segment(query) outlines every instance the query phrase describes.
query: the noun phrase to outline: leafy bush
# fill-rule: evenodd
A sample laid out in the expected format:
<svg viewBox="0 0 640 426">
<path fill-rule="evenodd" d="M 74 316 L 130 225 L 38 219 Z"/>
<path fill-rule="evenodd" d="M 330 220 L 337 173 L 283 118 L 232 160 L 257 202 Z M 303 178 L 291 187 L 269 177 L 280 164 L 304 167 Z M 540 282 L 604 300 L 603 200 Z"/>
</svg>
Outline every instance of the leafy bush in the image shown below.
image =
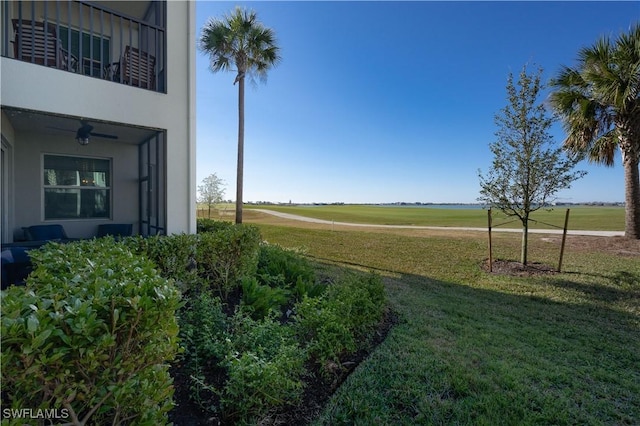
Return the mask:
<svg viewBox="0 0 640 426">
<path fill-rule="evenodd" d="M 327 287 L 325 284 L 308 281 L 298 278 L 293 289 L 293 293 L 297 301 L 301 300 L 306 296 L 314 298 L 322 295 L 325 291 Z"/>
<path fill-rule="evenodd" d="M 217 232 L 221 230 L 225 230 L 234 226 L 231 222 L 225 221 L 218 221 L 210 219 L 204 218 L 197 218 L 197 233 L 213 232 L 213 233 Z"/>
<path fill-rule="evenodd" d="M 178 317 L 180 328 L 180 339 L 185 350 L 181 355 L 181 361 L 186 366 L 189 375 L 193 378 L 190 387 L 191 393 L 190 398 L 205 409 L 214 409 L 213 402 L 222 389 L 215 388 L 217 384 L 206 383 L 204 371 L 217 368 L 224 361 L 231 350 L 230 345 L 230 335 L 227 315 L 223 311 L 222 303 L 219 297 L 214 296 L 211 292 L 204 292 L 192 298 L 180 309 Z"/>
<path fill-rule="evenodd" d="M 300 341 L 308 342 L 307 347 L 310 356 L 322 365 L 326 365 L 328 361 L 337 362 L 342 354 L 354 352 L 357 348 L 357 342 L 381 320 L 385 307 L 385 298 L 384 287 L 378 275 L 372 274 L 365 276 L 351 274 L 344 277 L 333 285 L 329 286 L 325 294 L 318 298 L 306 297 L 295 306 L 295 329 Z"/>
<path fill-rule="evenodd" d="M 339 305 L 325 295 L 321 297 L 317 298 L 306 297 L 296 305 L 294 326 L 300 342 L 307 342 L 307 349 L 310 357 L 323 365 L 328 361 L 337 361 L 342 354 L 356 351 L 356 342 L 345 321 Z"/>
<path fill-rule="evenodd" d="M 157 267 L 163 276 L 174 280 L 185 290 L 189 290 L 197 286 L 201 281 L 198 276 L 195 263 L 198 240 L 197 235 L 176 234 L 178 235 L 145 237 L 139 236 L 124 239 L 124 243 L 133 251 L 144 254 L 154 261 Z"/>
<path fill-rule="evenodd" d="M 275 408 L 298 402 L 303 390 L 302 376 L 304 372 L 305 353 L 299 346 L 291 329 L 282 325 L 271 317 L 256 321 L 239 310 L 233 318 L 233 334 L 231 350 L 226 361 L 229 373 L 229 379 L 225 386 L 222 396 L 222 408 L 229 418 L 238 420 L 241 424 L 256 424 L 261 417 L 266 415 Z"/>
<path fill-rule="evenodd" d="M 314 283 L 315 279 L 315 272 L 310 262 L 298 253 L 292 250 L 288 250 L 276 245 L 261 244 L 258 262 L 258 275 L 264 275 L 272 277 L 279 277 L 284 286 L 293 287 L 298 280 Z"/>
<path fill-rule="evenodd" d="M 328 287 L 327 296 L 341 313 L 343 322 L 358 340 L 365 335 L 378 324 L 382 317 L 386 308 L 384 286 L 379 276 L 373 273 L 364 276 L 352 274 L 346 275 L 334 285 Z"/>
<path fill-rule="evenodd" d="M 239 286 L 242 278 L 254 275 L 257 267 L 259 248 L 261 238 L 258 230 L 255 226 L 233 225 L 220 229 L 215 232 L 206 232 L 198 235 L 198 242 L 196 260 L 200 274 L 215 286 L 222 298 L 226 298 L 233 289 Z"/>
<path fill-rule="evenodd" d="M 221 297 L 226 298 L 232 290 L 239 286 L 243 277 L 254 275 L 257 267 L 259 246 L 261 239 L 258 229 L 252 226 L 234 225 L 224 222 L 208 221 L 216 224 L 205 228 L 211 231 L 194 235 L 175 235 L 144 238 L 134 237 L 126 239 L 125 244 L 140 253 L 144 253 L 154 261 L 164 276 L 176 280 L 185 292 L 192 291 L 198 293 L 209 288 L 216 290 Z"/>
<path fill-rule="evenodd" d="M 273 287 L 285 288 L 289 290 L 296 300 L 302 300 L 303 296 L 318 297 L 323 293 L 326 287 L 325 285 L 315 282 L 316 278 L 314 269 L 308 259 L 295 251 L 286 249 L 276 245 L 262 244 L 260 247 L 260 252 L 257 269 L 257 274 L 259 281 L 263 284 Z"/>
<path fill-rule="evenodd" d="M 257 278 L 253 277 L 249 277 L 242 280 L 242 301 L 244 306 L 249 309 L 253 318 L 258 319 L 266 317 L 272 311 L 278 312 L 282 306 L 288 302 L 290 293 L 285 289 L 277 287 L 273 288 L 267 285 L 260 284 Z"/>
<path fill-rule="evenodd" d="M 223 360 L 227 353 L 227 349 L 224 343 L 228 336 L 228 321 L 227 316 L 223 311 L 221 300 L 209 292 L 205 292 L 189 300 L 181 309 L 179 314 L 180 334 L 181 341 L 188 350 L 182 356 L 191 358 Z"/>
<path fill-rule="evenodd" d="M 140 424 L 163 424 L 167 422 L 166 414 L 172 407 L 172 383 L 166 363 L 173 359 L 178 349 L 177 339 L 178 329 L 174 313 L 180 305 L 180 296 L 172 282 L 161 277 L 149 260 L 131 253 L 125 246 L 107 238 L 62 245 L 50 243 L 41 250 L 35 250 L 30 253 L 35 268 L 24 287 L 12 287 L 2 293 L 2 374 L 4 407 L 43 409 L 67 409 L 71 420 L 77 424 L 90 420 L 91 424 L 115 424 L 121 422 Z"/>
</svg>

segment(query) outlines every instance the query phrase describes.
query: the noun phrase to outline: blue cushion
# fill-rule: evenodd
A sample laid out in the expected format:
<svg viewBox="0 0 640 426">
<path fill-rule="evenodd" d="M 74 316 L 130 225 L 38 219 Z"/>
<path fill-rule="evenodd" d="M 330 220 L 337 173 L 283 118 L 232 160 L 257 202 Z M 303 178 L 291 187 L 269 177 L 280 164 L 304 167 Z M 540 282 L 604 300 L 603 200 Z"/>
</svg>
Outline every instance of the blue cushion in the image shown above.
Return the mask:
<svg viewBox="0 0 640 426">
<path fill-rule="evenodd" d="M 11 284 L 23 284 L 32 267 L 28 253 L 29 248 L 21 247 L 10 247 L 2 250 L 1 257 L 1 281 L 2 279 L 1 287 L 3 290 Z"/>
</svg>

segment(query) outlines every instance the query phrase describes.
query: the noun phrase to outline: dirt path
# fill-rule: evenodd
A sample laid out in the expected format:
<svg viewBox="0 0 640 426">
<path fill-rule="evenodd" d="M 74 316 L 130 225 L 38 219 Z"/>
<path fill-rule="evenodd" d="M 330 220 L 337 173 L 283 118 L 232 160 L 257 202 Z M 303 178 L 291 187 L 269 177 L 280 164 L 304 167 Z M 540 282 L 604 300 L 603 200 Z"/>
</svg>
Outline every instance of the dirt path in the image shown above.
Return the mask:
<svg viewBox="0 0 640 426">
<path fill-rule="evenodd" d="M 413 229 L 438 230 L 469 231 L 487 231 L 487 228 L 465 227 L 444 227 L 428 226 L 406 225 L 361 224 L 331 221 L 286 213 L 265 209 L 252 209 L 252 210 L 268 214 L 285 219 L 314 223 L 332 225 L 339 225 L 355 227 L 376 228 Z M 616 236 L 624 236 L 624 231 L 600 231 L 578 230 L 568 230 L 567 235 L 596 236 L 612 237 Z M 529 228 L 529 233 L 552 234 L 562 234 L 562 230 L 542 229 L 533 229 Z M 512 228 L 493 228 L 492 231 L 497 232 L 502 232 L 521 233 L 522 229 Z"/>
</svg>

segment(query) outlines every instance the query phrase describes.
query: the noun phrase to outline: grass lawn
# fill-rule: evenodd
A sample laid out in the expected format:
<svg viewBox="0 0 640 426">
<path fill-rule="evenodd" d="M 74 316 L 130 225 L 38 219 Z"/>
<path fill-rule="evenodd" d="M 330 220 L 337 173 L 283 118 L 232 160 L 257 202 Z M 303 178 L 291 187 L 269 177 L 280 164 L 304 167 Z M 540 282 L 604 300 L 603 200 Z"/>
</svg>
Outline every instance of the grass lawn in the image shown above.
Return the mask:
<svg viewBox="0 0 640 426">
<path fill-rule="evenodd" d="M 339 222 L 398 225 L 449 226 L 476 227 L 487 227 L 487 211 L 480 209 L 454 209 L 419 207 L 401 207 L 366 205 L 332 205 L 310 206 L 279 206 L 245 206 L 245 210 L 257 208 L 262 208 L 304 216 Z M 624 230 L 624 207 L 571 206 L 570 211 L 569 229 L 619 231 Z M 535 212 L 532 217 L 540 223 L 531 223 L 531 228 L 551 228 L 548 224 L 561 228 L 564 224 L 566 208 L 558 207 L 550 211 L 542 210 Z M 494 227 L 513 219 L 505 219 L 504 214 L 494 210 Z M 513 222 L 506 226 L 512 228 L 520 228 L 520 222 Z"/>
<path fill-rule="evenodd" d="M 342 267 L 377 270 L 384 278 L 390 300 L 401 321 L 382 344 L 343 382 L 315 423 L 323 425 L 395 425 L 440 424 L 506 425 L 547 424 L 611 425 L 640 424 L 640 243 L 618 239 L 569 236 L 563 266 L 564 273 L 515 277 L 490 274 L 480 268 L 486 256 L 486 237 L 480 233 L 402 230 L 334 230 L 271 224 L 256 212 L 247 213 L 246 222 L 257 222 L 266 241 L 303 249 L 327 268 Z M 558 257 L 559 237 L 531 235 L 530 261 L 556 265 Z M 494 238 L 494 258 L 518 259 L 519 235 L 500 234 Z M 364 221 L 345 216 L 334 220 Z"/>
</svg>

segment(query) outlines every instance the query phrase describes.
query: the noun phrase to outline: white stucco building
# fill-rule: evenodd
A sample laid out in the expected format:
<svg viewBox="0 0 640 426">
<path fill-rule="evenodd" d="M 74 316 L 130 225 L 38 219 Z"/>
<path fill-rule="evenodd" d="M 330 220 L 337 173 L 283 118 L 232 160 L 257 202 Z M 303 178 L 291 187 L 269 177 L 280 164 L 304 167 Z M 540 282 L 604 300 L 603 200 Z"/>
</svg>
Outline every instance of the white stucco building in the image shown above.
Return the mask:
<svg viewBox="0 0 640 426">
<path fill-rule="evenodd" d="M 97 226 L 104 223 L 133 223 L 133 233 L 146 235 L 195 232 L 195 3 L 190 1 L 64 1 L 0 1 L 1 144 L 1 238 L 4 243 L 21 240 L 23 227 L 45 224 L 62 224 L 70 238 L 95 236 Z"/>
</svg>

